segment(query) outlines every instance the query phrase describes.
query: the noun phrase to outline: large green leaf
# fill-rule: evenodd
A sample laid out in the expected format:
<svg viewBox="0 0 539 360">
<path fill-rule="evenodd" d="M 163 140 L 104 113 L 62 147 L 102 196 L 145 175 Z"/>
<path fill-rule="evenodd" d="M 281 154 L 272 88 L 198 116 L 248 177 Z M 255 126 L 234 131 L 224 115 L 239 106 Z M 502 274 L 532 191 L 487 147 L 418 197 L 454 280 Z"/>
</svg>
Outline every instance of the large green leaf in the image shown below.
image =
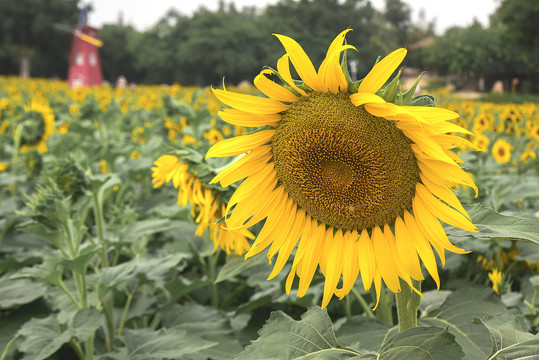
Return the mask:
<svg viewBox="0 0 539 360">
<path fill-rule="evenodd" d="M 489 360 L 531 360 L 536 359 L 539 353 L 539 336 L 535 336 L 533 339 L 508 346 L 497 352 L 487 359 Z"/>
<path fill-rule="evenodd" d="M 61 346 L 71 340 L 71 333 L 65 330 L 65 327 L 60 324 L 56 318 L 56 315 L 50 315 L 49 317 L 41 319 L 33 319 L 24 324 L 19 331 L 22 337 L 18 344 L 18 349 L 25 354 L 24 360 L 39 360 L 46 359 L 60 349 Z"/>
<path fill-rule="evenodd" d="M 376 353 L 379 349 L 391 327 L 388 325 L 374 318 L 370 318 L 362 315 L 360 316 L 355 316 L 349 319 L 335 332 L 339 343 L 344 346 L 356 349 L 364 349 Z"/>
<path fill-rule="evenodd" d="M 122 337 L 125 344 L 125 348 L 121 348 L 107 357 L 120 360 L 152 360 L 175 359 L 181 359 L 186 355 L 193 354 L 216 345 L 217 343 L 205 340 L 197 336 L 190 334 L 183 330 L 177 329 L 162 329 L 157 331 L 147 328 L 141 329 L 126 329 Z M 185 358 L 189 360 L 190 356 Z"/>
<path fill-rule="evenodd" d="M 200 351 L 199 353 L 190 355 L 193 360 L 198 359 L 203 360 L 208 359 L 223 360 L 232 358 L 242 351 L 242 347 L 234 336 L 228 318 L 221 312 L 212 307 L 203 306 L 195 303 L 187 303 L 183 305 L 175 304 L 162 310 L 160 316 L 163 320 L 162 323 L 164 328 L 172 328 L 185 330 L 190 334 L 198 336 L 203 339 L 217 343 L 216 346 Z"/>
<path fill-rule="evenodd" d="M 227 261 L 223 266 L 219 272 L 217 277 L 215 281 L 217 283 L 227 280 L 233 277 L 244 273 L 253 267 L 266 261 L 267 257 L 262 255 L 258 255 L 244 260 L 244 256 L 228 256 Z"/>
<path fill-rule="evenodd" d="M 301 320 L 297 321 L 280 311 L 272 312 L 270 318 L 259 332 L 260 337 L 256 340 L 237 356 L 235 360 L 270 359 L 343 359 L 360 355 L 354 351 L 341 347 L 337 341 L 331 321 L 326 311 L 316 307 L 312 307 L 302 316 Z"/>
<path fill-rule="evenodd" d="M 464 288 L 455 291 L 449 295 L 441 307 L 430 314 L 429 317 L 420 318 L 418 322 L 420 326 L 436 326 L 442 328 L 447 328 L 449 332 L 455 336 L 457 341 L 462 347 L 466 355 L 466 360 L 486 359 L 490 353 L 491 349 L 491 340 L 489 332 L 482 324 L 478 324 L 473 321 L 475 317 L 485 317 L 492 314 L 507 312 L 506 308 L 492 290 L 488 288 Z"/>
<path fill-rule="evenodd" d="M 472 236 L 478 238 L 504 238 L 530 241 L 539 244 L 539 219 L 534 219 L 503 215 L 481 205 L 477 204 L 465 208 L 480 232 L 475 233 L 468 232 L 457 228 L 451 227 L 446 228 L 448 235 L 457 236 Z"/>
<path fill-rule="evenodd" d="M 68 326 L 68 330 L 71 332 L 72 336 L 76 337 L 79 341 L 83 342 L 90 338 L 99 327 L 103 325 L 104 316 L 100 311 L 95 308 L 84 308 L 76 312 L 70 320 Z"/>
<path fill-rule="evenodd" d="M 383 344 L 378 354 L 378 360 L 399 360 L 403 359 L 426 360 L 447 360 L 445 359 L 457 360 L 464 359 L 465 354 L 460 346 L 455 340 L 455 336 L 450 333 L 445 329 L 434 327 L 417 327 L 398 333 Z"/>
<path fill-rule="evenodd" d="M 533 340 L 539 337 L 528 332 L 530 328 L 523 316 L 518 316 L 514 314 L 507 313 L 503 314 L 495 314 L 487 316 L 483 318 L 475 318 L 473 323 L 481 324 L 485 326 L 490 333 L 492 341 L 492 350 L 488 359 L 504 358 L 499 356 L 505 349 L 518 347 L 520 343 Z M 535 354 L 539 353 L 539 343 L 536 343 L 535 348 Z M 529 354 L 529 349 L 527 351 Z"/>
<path fill-rule="evenodd" d="M 47 285 L 34 282 L 28 279 L 10 279 L 6 277 L 2 277 L 0 280 L 0 309 L 8 309 L 15 306 L 29 303 L 39 298 L 44 295 L 47 289 Z"/>
</svg>

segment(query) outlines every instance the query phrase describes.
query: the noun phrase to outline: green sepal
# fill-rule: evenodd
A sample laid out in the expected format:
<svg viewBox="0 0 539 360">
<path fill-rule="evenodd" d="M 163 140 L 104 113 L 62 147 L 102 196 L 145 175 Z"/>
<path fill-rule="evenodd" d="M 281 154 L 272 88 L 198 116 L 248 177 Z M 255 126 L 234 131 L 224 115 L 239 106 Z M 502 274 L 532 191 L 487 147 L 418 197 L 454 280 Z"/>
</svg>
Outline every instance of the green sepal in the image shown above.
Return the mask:
<svg viewBox="0 0 539 360">
<path fill-rule="evenodd" d="M 353 81 L 349 72 L 346 54 L 347 54 L 346 50 L 344 51 L 343 52 L 343 57 L 341 63 L 341 68 L 348 84 L 348 91 L 351 93 L 357 93 L 359 84 L 359 82 L 355 82 Z"/>
<path fill-rule="evenodd" d="M 392 81 L 387 85 L 382 94 L 382 98 L 387 102 L 394 103 L 397 97 L 397 92 L 399 85 L 399 79 L 401 74 L 401 70 L 399 70 L 398 74 L 394 77 Z"/>
<path fill-rule="evenodd" d="M 423 73 L 421 73 L 418 77 L 415 82 L 410 89 L 403 93 L 401 92 L 397 98 L 395 103 L 397 104 L 395 105 L 407 106 L 411 106 L 412 104 L 412 99 Z"/>
</svg>

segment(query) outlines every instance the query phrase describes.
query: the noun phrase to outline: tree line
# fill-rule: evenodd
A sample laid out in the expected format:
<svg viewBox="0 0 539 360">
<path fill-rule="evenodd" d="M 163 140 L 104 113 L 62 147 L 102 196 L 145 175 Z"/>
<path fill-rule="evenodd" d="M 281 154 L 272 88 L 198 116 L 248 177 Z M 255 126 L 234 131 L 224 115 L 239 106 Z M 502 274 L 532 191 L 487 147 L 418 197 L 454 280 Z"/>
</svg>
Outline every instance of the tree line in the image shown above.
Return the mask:
<svg viewBox="0 0 539 360">
<path fill-rule="evenodd" d="M 185 85 L 206 85 L 220 83 L 224 75 L 227 83 L 238 83 L 243 80 L 251 81 L 263 66 L 275 66 L 277 60 L 283 53 L 282 46 L 272 34 L 277 33 L 294 37 L 304 48 L 317 67 L 322 61 L 330 41 L 341 31 L 349 27 L 354 29 L 346 38 L 358 51 L 348 51 L 349 59 L 356 62 L 358 74 L 365 74 L 372 66 L 378 55 L 384 55 L 397 47 L 406 46 L 410 49 L 405 65 L 436 72 L 440 74 L 466 74 L 485 78 L 487 85 L 497 80 L 508 82 L 515 77 L 520 79 L 519 89 L 528 92 L 539 92 L 539 71 L 537 60 L 539 53 L 539 22 L 539 2 L 535 0 L 502 0 L 486 28 L 477 22 L 468 27 L 455 27 L 436 37 L 434 33 L 435 23 L 424 18 L 416 23 L 411 21 L 411 7 L 403 0 L 385 0 L 384 10 L 376 10 L 368 0 L 282 0 L 263 8 L 245 7 L 239 10 L 231 3 L 221 1 L 216 12 L 201 8 L 189 16 L 170 9 L 151 29 L 139 31 L 121 21 L 100 27 L 100 38 L 104 44 L 100 51 L 101 61 L 105 78 L 112 83 L 122 74 L 131 82 L 157 84 L 178 82 Z M 79 0 L 20 0 L 0 2 L 0 74 L 18 74 L 22 58 L 30 60 L 32 76 L 66 78 L 71 35 L 54 30 L 54 23 L 75 24 L 81 4 Z M 423 47 L 414 45 L 430 37 L 435 38 L 433 43 Z"/>
</svg>

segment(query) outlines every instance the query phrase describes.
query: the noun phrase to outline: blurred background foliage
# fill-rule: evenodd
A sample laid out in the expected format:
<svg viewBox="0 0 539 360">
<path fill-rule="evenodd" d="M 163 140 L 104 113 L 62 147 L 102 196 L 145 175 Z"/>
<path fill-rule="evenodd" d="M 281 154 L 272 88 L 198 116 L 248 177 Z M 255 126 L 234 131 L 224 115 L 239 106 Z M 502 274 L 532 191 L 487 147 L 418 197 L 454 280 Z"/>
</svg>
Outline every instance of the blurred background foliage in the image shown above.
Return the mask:
<svg viewBox="0 0 539 360">
<path fill-rule="evenodd" d="M 100 50 L 105 79 L 112 83 L 122 74 L 131 82 L 152 84 L 180 82 L 185 85 L 204 85 L 220 83 L 225 73 L 229 83 L 238 83 L 244 80 L 250 81 L 266 65 L 273 65 L 282 51 L 280 43 L 271 34 L 293 35 L 318 65 L 323 58 L 327 40 L 349 26 L 355 30 L 346 37 L 359 51 L 349 53 L 350 59 L 358 59 L 358 74 L 365 74 L 372 65 L 373 55 L 382 55 L 399 46 L 407 46 L 410 51 L 406 66 L 446 75 L 451 74 L 484 77 L 486 89 L 490 88 L 495 81 L 502 80 L 508 89 L 513 78 L 519 78 L 519 92 L 539 93 L 539 37 L 535 36 L 539 31 L 539 2 L 535 0 L 501 0 L 487 28 L 477 22 L 467 27 L 452 27 L 439 36 L 434 33 L 435 22 L 420 15 L 417 22 L 411 22 L 411 5 L 401 0 L 385 0 L 384 10 L 376 10 L 368 0 L 282 0 L 264 8 L 245 7 L 240 9 L 225 1 L 220 2 L 219 10 L 213 11 L 201 8 L 189 17 L 171 9 L 152 27 L 145 31 L 138 31 L 118 18 L 117 24 L 107 24 L 100 28 L 100 37 L 105 44 Z M 0 2 L 0 74 L 18 74 L 21 58 L 31 59 L 31 76 L 65 78 L 71 37 L 53 29 L 53 23 L 74 24 L 79 14 L 80 0 L 20 0 Z"/>
</svg>

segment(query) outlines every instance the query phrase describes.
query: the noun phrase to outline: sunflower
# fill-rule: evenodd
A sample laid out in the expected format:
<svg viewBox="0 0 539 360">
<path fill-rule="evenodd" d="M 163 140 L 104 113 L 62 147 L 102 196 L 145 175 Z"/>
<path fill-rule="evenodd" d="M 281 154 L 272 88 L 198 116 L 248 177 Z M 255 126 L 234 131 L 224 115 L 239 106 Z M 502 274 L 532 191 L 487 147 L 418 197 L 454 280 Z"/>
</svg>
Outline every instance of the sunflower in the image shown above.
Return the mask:
<svg viewBox="0 0 539 360">
<path fill-rule="evenodd" d="M 25 152 L 31 149 L 36 149 L 41 153 L 47 153 L 47 147 L 46 143 L 51 134 L 54 132 L 55 124 L 54 115 L 49 105 L 43 102 L 32 100 L 29 106 L 25 108 L 21 118 L 17 125 L 17 131 L 20 131 L 20 135 L 14 134 L 16 136 L 20 136 L 20 146 L 21 152 Z"/>
<path fill-rule="evenodd" d="M 492 147 L 491 152 L 496 162 L 501 163 L 506 163 L 510 161 L 512 153 L 513 147 L 510 143 L 505 140 L 501 139 L 498 139 L 494 144 Z"/>
<path fill-rule="evenodd" d="M 231 108 L 219 112 L 221 119 L 233 125 L 263 128 L 256 132 L 221 141 L 210 148 L 206 157 L 224 157 L 248 153 L 217 175 L 211 183 L 220 182 L 223 187 L 243 179 L 227 205 L 227 225 L 234 228 L 246 228 L 265 219 L 265 223 L 246 256 L 251 257 L 269 247 L 268 255 L 270 263 L 277 254 L 270 280 L 280 272 L 296 247 L 293 263 L 286 282 L 286 291 L 290 293 L 295 276 L 299 277 L 297 296 L 305 296 L 318 266 L 325 277 L 322 307 L 326 307 L 334 294 L 340 298 L 350 292 L 360 273 L 364 289 L 369 290 L 373 283 L 379 300 L 382 281 L 395 293 L 401 291 L 400 278 L 411 286 L 411 279 L 423 280 L 420 259 L 439 287 L 439 279 L 433 247 L 444 265 L 446 249 L 456 253 L 466 253 L 450 243 L 439 220 L 470 231 L 477 231 L 463 207 L 449 188 L 454 185 L 463 184 L 477 189 L 470 175 L 462 170 L 458 164 L 461 160 L 449 150 L 462 144 L 473 145 L 466 140 L 446 133 L 468 131 L 447 121 L 459 117 L 455 112 L 435 107 L 401 106 L 387 102 L 377 93 L 406 56 L 406 49 L 398 49 L 377 63 L 358 86 L 350 80 L 341 63 L 342 52 L 355 47 L 344 43 L 348 29 L 339 34 L 332 42 L 318 72 L 300 45 L 288 36 L 276 35 L 287 52 L 277 61 L 277 70 L 265 69 L 255 78 L 254 85 L 268 97 L 253 96 L 217 89 L 212 90 L 216 97 Z M 303 81 L 293 80 L 290 70 L 290 61 Z M 278 77 L 284 85 L 274 82 L 267 76 Z"/>
<path fill-rule="evenodd" d="M 178 157 L 171 155 L 163 155 L 155 161 L 155 167 L 152 167 L 152 179 L 153 187 L 157 188 L 161 186 L 166 182 L 172 181 L 174 187 L 178 189 L 178 193 L 177 204 L 183 206 L 191 205 L 191 215 L 199 225 L 194 235 L 201 236 L 208 228 L 210 237 L 214 244 L 214 250 L 220 247 L 228 254 L 235 253 L 239 255 L 245 254 L 249 248 L 249 239 L 253 239 L 254 235 L 248 230 L 244 228 L 235 230 L 228 230 L 222 227 L 218 222 L 222 217 L 226 208 L 226 203 L 220 200 L 220 194 L 215 194 L 211 189 L 207 187 L 194 175 L 189 172 L 189 165 L 180 161 Z"/>
</svg>

